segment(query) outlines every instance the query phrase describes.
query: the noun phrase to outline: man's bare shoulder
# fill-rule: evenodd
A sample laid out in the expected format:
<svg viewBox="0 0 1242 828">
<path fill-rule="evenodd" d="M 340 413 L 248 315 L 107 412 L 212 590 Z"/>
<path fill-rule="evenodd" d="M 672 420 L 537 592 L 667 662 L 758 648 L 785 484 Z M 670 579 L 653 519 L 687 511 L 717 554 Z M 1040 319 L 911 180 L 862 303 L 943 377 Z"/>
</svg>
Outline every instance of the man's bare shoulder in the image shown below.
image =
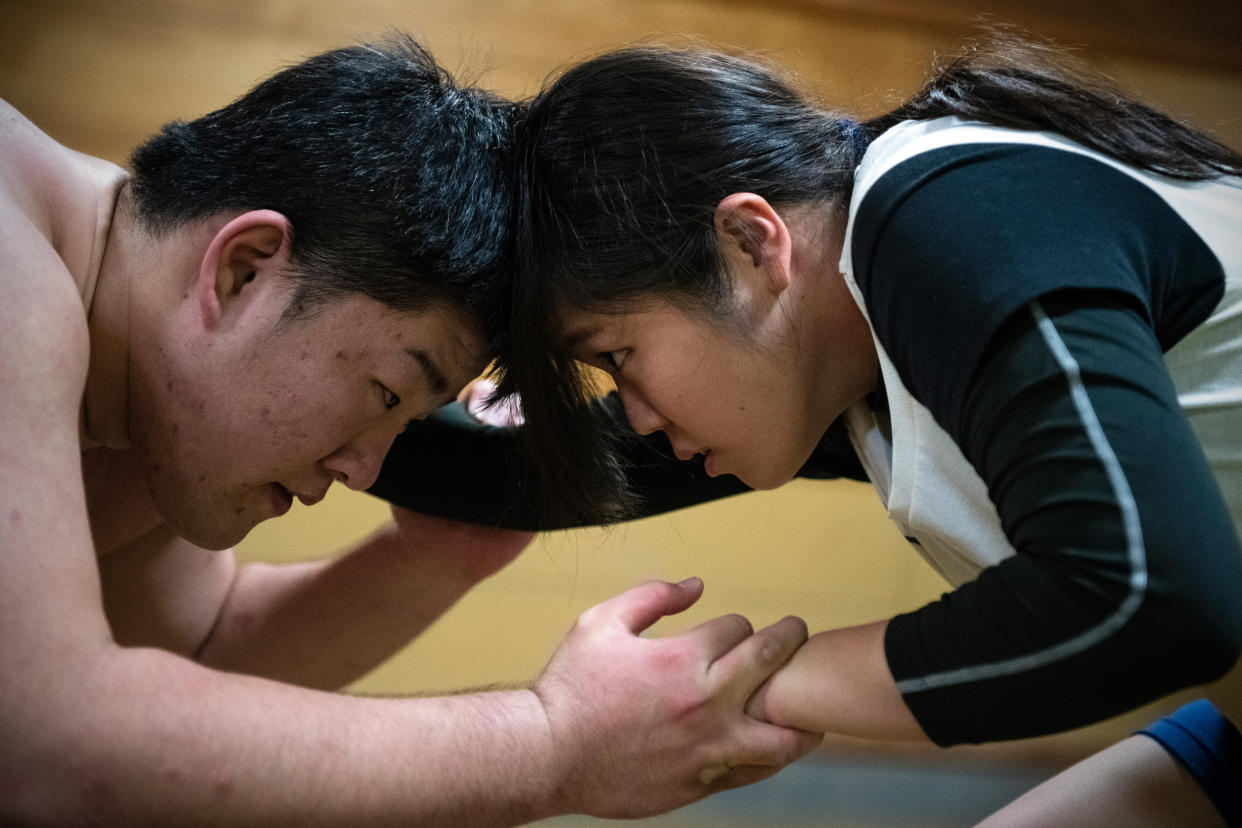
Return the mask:
<svg viewBox="0 0 1242 828">
<path fill-rule="evenodd" d="M 11 383 L 23 383 L 50 376 L 58 377 L 79 395 L 84 384 L 89 353 L 89 339 L 85 308 L 72 275 L 51 243 L 20 204 L 0 192 L 0 354 L 8 367 L 4 371 L 5 389 L 12 389 Z"/>
<path fill-rule="evenodd" d="M 52 140 L 9 105 L 0 100 L 0 329 L 0 352 L 13 371 L 20 365 L 20 376 L 6 377 L 6 381 L 48 383 L 64 387 L 71 394 L 80 394 L 89 355 L 87 316 L 81 293 L 89 275 L 73 273 L 74 259 L 95 243 L 97 194 L 97 169 L 72 158 L 76 155 Z"/>
<path fill-rule="evenodd" d="M 12 434 L 46 433 L 74 422 L 76 435 L 77 408 L 85 383 L 89 354 L 89 336 L 85 310 L 77 284 L 49 236 L 51 228 L 44 210 L 38 204 L 38 195 L 23 182 L 13 168 L 27 157 L 25 148 L 0 140 L 0 229 L 0 383 L 6 389 L 0 407 L 0 429 Z"/>
<path fill-rule="evenodd" d="M 55 141 L 8 103 L 0 100 L 0 247 L 17 270 L 32 266 L 59 279 L 67 272 L 80 297 L 88 295 L 99 265 L 99 256 L 116 201 L 127 177 L 126 171 L 109 162 L 77 152 Z M 50 267 L 49 252 L 62 263 L 60 268 Z M 39 281 L 31 288 L 56 288 Z"/>
<path fill-rule="evenodd" d="M 0 601 L 10 612 L 5 616 L 14 636 L 40 642 L 38 630 L 52 619 L 41 614 L 40 600 L 66 624 L 80 612 L 73 597 L 88 593 L 95 569 L 89 556 L 90 540 L 81 481 L 79 410 L 89 362 L 89 331 L 81 297 L 71 274 L 39 221 L 42 214 L 30 206 L 33 197 L 28 189 L 12 187 L 12 163 L 23 150 L 0 140 L 0 155 L 8 178 L 0 185 L 0 389 L 0 496 L 6 528 L 0 535 Z M 0 647 L 0 659 L 34 657 Z"/>
<path fill-rule="evenodd" d="M 32 226 L 47 237 L 52 235 L 53 194 L 59 188 L 56 177 L 66 174 L 58 160 L 63 148 L 8 103 L 0 99 L 0 198 L 5 209 L 17 211 Z"/>
</svg>

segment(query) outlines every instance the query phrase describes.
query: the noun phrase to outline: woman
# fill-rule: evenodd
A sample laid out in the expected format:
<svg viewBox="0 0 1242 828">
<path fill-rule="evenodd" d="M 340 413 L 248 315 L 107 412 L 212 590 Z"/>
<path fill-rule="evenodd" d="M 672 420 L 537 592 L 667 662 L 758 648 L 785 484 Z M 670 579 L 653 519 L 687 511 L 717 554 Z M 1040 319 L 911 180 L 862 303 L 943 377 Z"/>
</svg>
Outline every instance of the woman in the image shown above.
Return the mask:
<svg viewBox="0 0 1242 828">
<path fill-rule="evenodd" d="M 505 386 L 521 392 L 536 469 L 574 520 L 613 518 L 629 506 L 608 424 L 581 415 L 594 391 L 583 365 L 611 373 L 630 424 L 639 433 L 663 432 L 679 460 L 700 456 L 708 476 L 731 474 L 755 489 L 781 485 L 843 432 L 895 521 L 920 553 L 957 588 L 938 602 L 880 623 L 819 633 L 754 697 L 753 714 L 783 725 L 876 738 L 929 739 L 941 745 L 1035 736 L 1094 722 L 1227 672 L 1242 645 L 1242 198 L 1242 157 L 1202 134 L 1065 68 L 1044 48 L 1000 38 L 942 68 L 915 97 L 891 114 L 862 124 L 818 109 L 762 66 L 710 52 L 641 47 L 608 54 L 569 70 L 531 102 L 525 138 L 526 212 Z"/>
</svg>

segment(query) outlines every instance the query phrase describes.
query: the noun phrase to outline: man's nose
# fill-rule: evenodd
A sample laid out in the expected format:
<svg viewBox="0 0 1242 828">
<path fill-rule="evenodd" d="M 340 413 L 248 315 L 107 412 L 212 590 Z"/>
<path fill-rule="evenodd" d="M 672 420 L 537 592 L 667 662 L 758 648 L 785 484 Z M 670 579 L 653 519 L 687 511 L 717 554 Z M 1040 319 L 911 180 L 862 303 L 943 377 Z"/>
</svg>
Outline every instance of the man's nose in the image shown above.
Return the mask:
<svg viewBox="0 0 1242 828">
<path fill-rule="evenodd" d="M 322 465 L 334 473 L 336 477 L 350 489 L 362 491 L 371 487 L 377 479 L 384 460 L 397 435 L 390 429 L 380 429 L 376 428 L 359 435 L 322 460 Z"/>
</svg>

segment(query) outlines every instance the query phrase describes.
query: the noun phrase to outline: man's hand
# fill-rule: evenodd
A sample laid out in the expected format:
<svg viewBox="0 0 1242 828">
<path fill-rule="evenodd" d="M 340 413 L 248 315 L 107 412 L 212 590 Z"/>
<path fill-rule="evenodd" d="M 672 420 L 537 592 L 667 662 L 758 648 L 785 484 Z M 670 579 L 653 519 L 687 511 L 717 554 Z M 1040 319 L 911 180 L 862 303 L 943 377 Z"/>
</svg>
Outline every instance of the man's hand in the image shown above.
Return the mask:
<svg viewBox="0 0 1242 828">
<path fill-rule="evenodd" d="M 818 745 L 822 735 L 778 727 L 749 718 L 743 711 L 747 698 L 807 639 L 806 625 L 792 616 L 758 633 L 739 615 L 721 616 L 678 636 L 645 640 L 638 635 L 665 615 L 682 612 L 702 594 L 702 581 L 691 579 L 680 584 L 651 581 L 584 612 L 533 688 L 545 707 L 563 781 L 555 797 L 571 811 L 607 817 L 631 818 L 666 812 L 719 790 L 765 779 Z"/>
<path fill-rule="evenodd" d="M 466 385 L 456 399 L 463 404 L 471 416 L 478 421 L 497 427 L 514 427 L 522 425 L 525 420 L 520 400 L 516 394 L 494 399 L 496 386 L 490 379 L 479 378 Z"/>
</svg>

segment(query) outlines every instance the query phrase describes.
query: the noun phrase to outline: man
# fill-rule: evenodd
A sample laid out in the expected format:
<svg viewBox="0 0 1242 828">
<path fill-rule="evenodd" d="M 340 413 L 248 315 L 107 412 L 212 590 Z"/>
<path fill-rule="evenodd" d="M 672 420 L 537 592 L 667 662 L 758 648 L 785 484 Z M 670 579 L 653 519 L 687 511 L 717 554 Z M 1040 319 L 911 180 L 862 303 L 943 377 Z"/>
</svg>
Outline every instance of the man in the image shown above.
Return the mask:
<svg viewBox="0 0 1242 828">
<path fill-rule="evenodd" d="M 335 560 L 283 567 L 236 566 L 230 550 L 257 522 L 321 498 L 334 481 L 366 489 L 403 425 L 443 404 L 486 364 L 495 322 L 485 310 L 501 276 L 509 196 L 505 152 L 516 106 L 455 85 L 415 43 L 401 39 L 327 53 L 279 73 L 230 106 L 188 124 L 173 123 L 135 153 L 130 173 L 61 147 L 6 105 L 0 117 L 0 626 L 0 823 L 511 824 L 572 811 L 621 816 L 659 813 L 724 787 L 762 779 L 814 747 L 819 737 L 758 723 L 742 713 L 747 698 L 806 637 L 796 618 L 755 634 L 744 619 L 729 615 L 667 640 L 638 638 L 647 625 L 696 601 L 702 584 L 651 582 L 586 612 L 532 688 L 424 699 L 361 699 L 325 692 L 354 679 L 418 633 L 468 589 L 515 557 L 530 536 L 469 527 L 396 511 L 396 523 Z"/>
</svg>

